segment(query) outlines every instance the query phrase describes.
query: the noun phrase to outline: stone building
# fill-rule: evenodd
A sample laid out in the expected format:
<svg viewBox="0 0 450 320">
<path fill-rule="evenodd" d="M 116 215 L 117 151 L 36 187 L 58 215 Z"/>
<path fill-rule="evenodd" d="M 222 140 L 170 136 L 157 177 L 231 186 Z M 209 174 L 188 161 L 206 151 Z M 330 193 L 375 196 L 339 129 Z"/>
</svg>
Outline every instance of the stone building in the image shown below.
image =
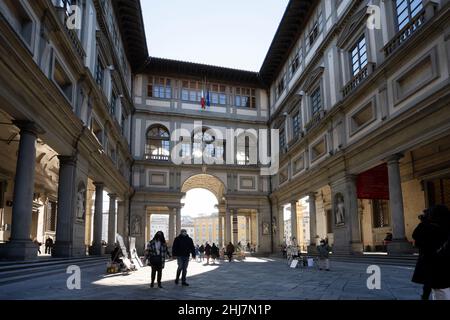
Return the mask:
<svg viewBox="0 0 450 320">
<path fill-rule="evenodd" d="M 58 0 L 46 1 L 6 0 L 0 2 L 0 186 L 1 237 L 0 256 L 15 259 L 26 259 L 36 257 L 37 251 L 33 239 L 41 242 L 50 236 L 56 238 L 54 256 L 85 256 L 88 246 L 91 254 L 100 254 L 102 250 L 102 215 L 103 191 L 107 191 L 112 200 L 118 200 L 118 209 L 111 200 L 109 226 L 114 226 L 117 218 L 117 230 L 123 234 L 128 227 L 128 202 L 132 189 L 129 183 L 132 158 L 129 149 L 131 118 L 134 108 L 132 100 L 132 72 L 144 63 L 148 55 L 139 1 L 86 0 L 80 1 Z M 115 237 L 115 227 L 109 227 L 108 244 L 113 245 Z"/>
<path fill-rule="evenodd" d="M 117 233 L 136 237 L 138 251 L 145 246 L 152 213 L 169 216 L 169 240 L 181 229 L 181 198 L 193 188 L 206 188 L 217 197 L 219 241 L 228 242 L 238 238 L 238 217 L 244 217 L 261 255 L 277 251 L 284 238 L 283 207 L 291 206 L 291 235 L 304 242 L 307 233 L 311 245 L 327 237 L 335 252 L 347 253 L 386 250 L 391 253 L 411 253 L 411 235 L 422 209 L 437 203 L 450 204 L 450 108 L 449 101 L 450 35 L 450 5 L 448 0 L 290 0 L 259 73 L 148 56 L 139 0 L 76 0 L 81 10 L 81 28 L 71 28 L 71 1 L 19 1 L 5 0 L 0 3 L 0 210 L 2 223 L 0 235 L 8 243 L 0 246 L 1 256 L 25 258 L 37 255 L 30 239 L 49 236 L 56 237 L 55 256 L 85 255 L 86 246 L 92 246 L 91 254 L 101 254 L 101 218 L 103 189 L 119 202 L 110 208 L 110 227 L 117 220 Z M 268 138 L 261 140 L 258 132 L 274 129 Z M 383 241 L 387 233 L 392 233 L 393 239 L 386 248 Z M 269 149 L 272 162 L 267 162 L 261 149 Z M 114 243 L 114 228 L 109 228 L 108 243 Z M 213 165 L 204 159 L 217 160 Z"/>
</svg>

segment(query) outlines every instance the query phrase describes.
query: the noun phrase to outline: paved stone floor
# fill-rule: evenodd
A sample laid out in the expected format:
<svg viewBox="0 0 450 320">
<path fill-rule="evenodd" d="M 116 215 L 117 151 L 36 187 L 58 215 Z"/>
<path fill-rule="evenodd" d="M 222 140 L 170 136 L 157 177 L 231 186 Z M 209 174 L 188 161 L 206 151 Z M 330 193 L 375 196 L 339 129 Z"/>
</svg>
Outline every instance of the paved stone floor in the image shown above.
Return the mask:
<svg viewBox="0 0 450 320">
<path fill-rule="evenodd" d="M 146 267 L 127 275 L 118 274 L 105 276 L 105 267 L 99 266 L 83 269 L 81 273 L 81 290 L 68 290 L 66 284 L 68 276 L 64 270 L 57 274 L 0 286 L 0 299 L 181 299 L 185 300 L 208 299 L 261 299 L 265 300 L 320 299 L 330 300 L 349 299 L 387 299 L 416 300 L 420 297 L 421 287 L 410 282 L 413 269 L 405 267 L 381 266 L 381 290 L 368 290 L 366 283 L 369 276 L 366 272 L 368 265 L 354 263 L 332 262 L 332 270 L 328 272 L 312 268 L 290 269 L 284 261 L 279 259 L 257 258 L 251 257 L 242 262 L 220 262 L 220 264 L 205 266 L 201 263 L 191 261 L 188 272 L 189 287 L 176 286 L 173 282 L 176 268 L 176 261 L 167 262 L 163 274 L 163 289 L 149 287 L 150 268 Z"/>
</svg>

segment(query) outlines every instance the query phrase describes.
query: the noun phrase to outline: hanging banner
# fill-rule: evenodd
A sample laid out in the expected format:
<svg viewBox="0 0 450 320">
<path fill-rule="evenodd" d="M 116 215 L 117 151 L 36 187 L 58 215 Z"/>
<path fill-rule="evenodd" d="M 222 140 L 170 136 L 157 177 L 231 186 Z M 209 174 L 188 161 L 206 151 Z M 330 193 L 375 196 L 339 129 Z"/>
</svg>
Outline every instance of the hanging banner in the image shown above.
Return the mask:
<svg viewBox="0 0 450 320">
<path fill-rule="evenodd" d="M 382 164 L 358 175 L 357 180 L 357 195 L 358 199 L 370 199 L 389 200 L 389 191 L 388 170 L 386 164 Z"/>
</svg>

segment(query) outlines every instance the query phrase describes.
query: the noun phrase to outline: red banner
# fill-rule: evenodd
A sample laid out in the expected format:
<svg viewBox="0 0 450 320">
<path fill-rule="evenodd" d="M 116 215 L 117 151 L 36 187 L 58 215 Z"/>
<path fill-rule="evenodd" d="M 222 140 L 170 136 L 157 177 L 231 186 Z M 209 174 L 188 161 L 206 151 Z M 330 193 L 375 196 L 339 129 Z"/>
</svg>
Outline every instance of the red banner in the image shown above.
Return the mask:
<svg viewBox="0 0 450 320">
<path fill-rule="evenodd" d="M 389 193 L 388 170 L 386 164 L 383 164 L 358 175 L 357 180 L 357 195 L 359 199 L 372 199 L 389 200 Z"/>
</svg>

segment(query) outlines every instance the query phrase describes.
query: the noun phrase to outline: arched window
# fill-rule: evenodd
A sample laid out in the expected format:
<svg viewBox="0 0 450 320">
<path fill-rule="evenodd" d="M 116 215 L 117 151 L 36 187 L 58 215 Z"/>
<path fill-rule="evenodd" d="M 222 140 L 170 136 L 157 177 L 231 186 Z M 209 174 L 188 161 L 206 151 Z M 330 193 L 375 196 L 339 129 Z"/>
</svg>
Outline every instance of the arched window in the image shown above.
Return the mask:
<svg viewBox="0 0 450 320">
<path fill-rule="evenodd" d="M 159 125 L 150 127 L 147 133 L 147 140 L 145 154 L 145 159 L 157 160 L 168 161 L 170 152 L 170 136 L 169 131 L 164 127 Z"/>
<path fill-rule="evenodd" d="M 195 158 L 202 158 L 204 151 L 207 156 L 212 157 L 216 157 L 223 160 L 224 154 L 224 149 L 225 141 L 216 141 L 216 137 L 212 135 L 211 129 L 203 127 L 201 131 L 197 131 L 193 133 L 193 144 L 192 148 L 193 154 L 191 155 Z"/>
</svg>

